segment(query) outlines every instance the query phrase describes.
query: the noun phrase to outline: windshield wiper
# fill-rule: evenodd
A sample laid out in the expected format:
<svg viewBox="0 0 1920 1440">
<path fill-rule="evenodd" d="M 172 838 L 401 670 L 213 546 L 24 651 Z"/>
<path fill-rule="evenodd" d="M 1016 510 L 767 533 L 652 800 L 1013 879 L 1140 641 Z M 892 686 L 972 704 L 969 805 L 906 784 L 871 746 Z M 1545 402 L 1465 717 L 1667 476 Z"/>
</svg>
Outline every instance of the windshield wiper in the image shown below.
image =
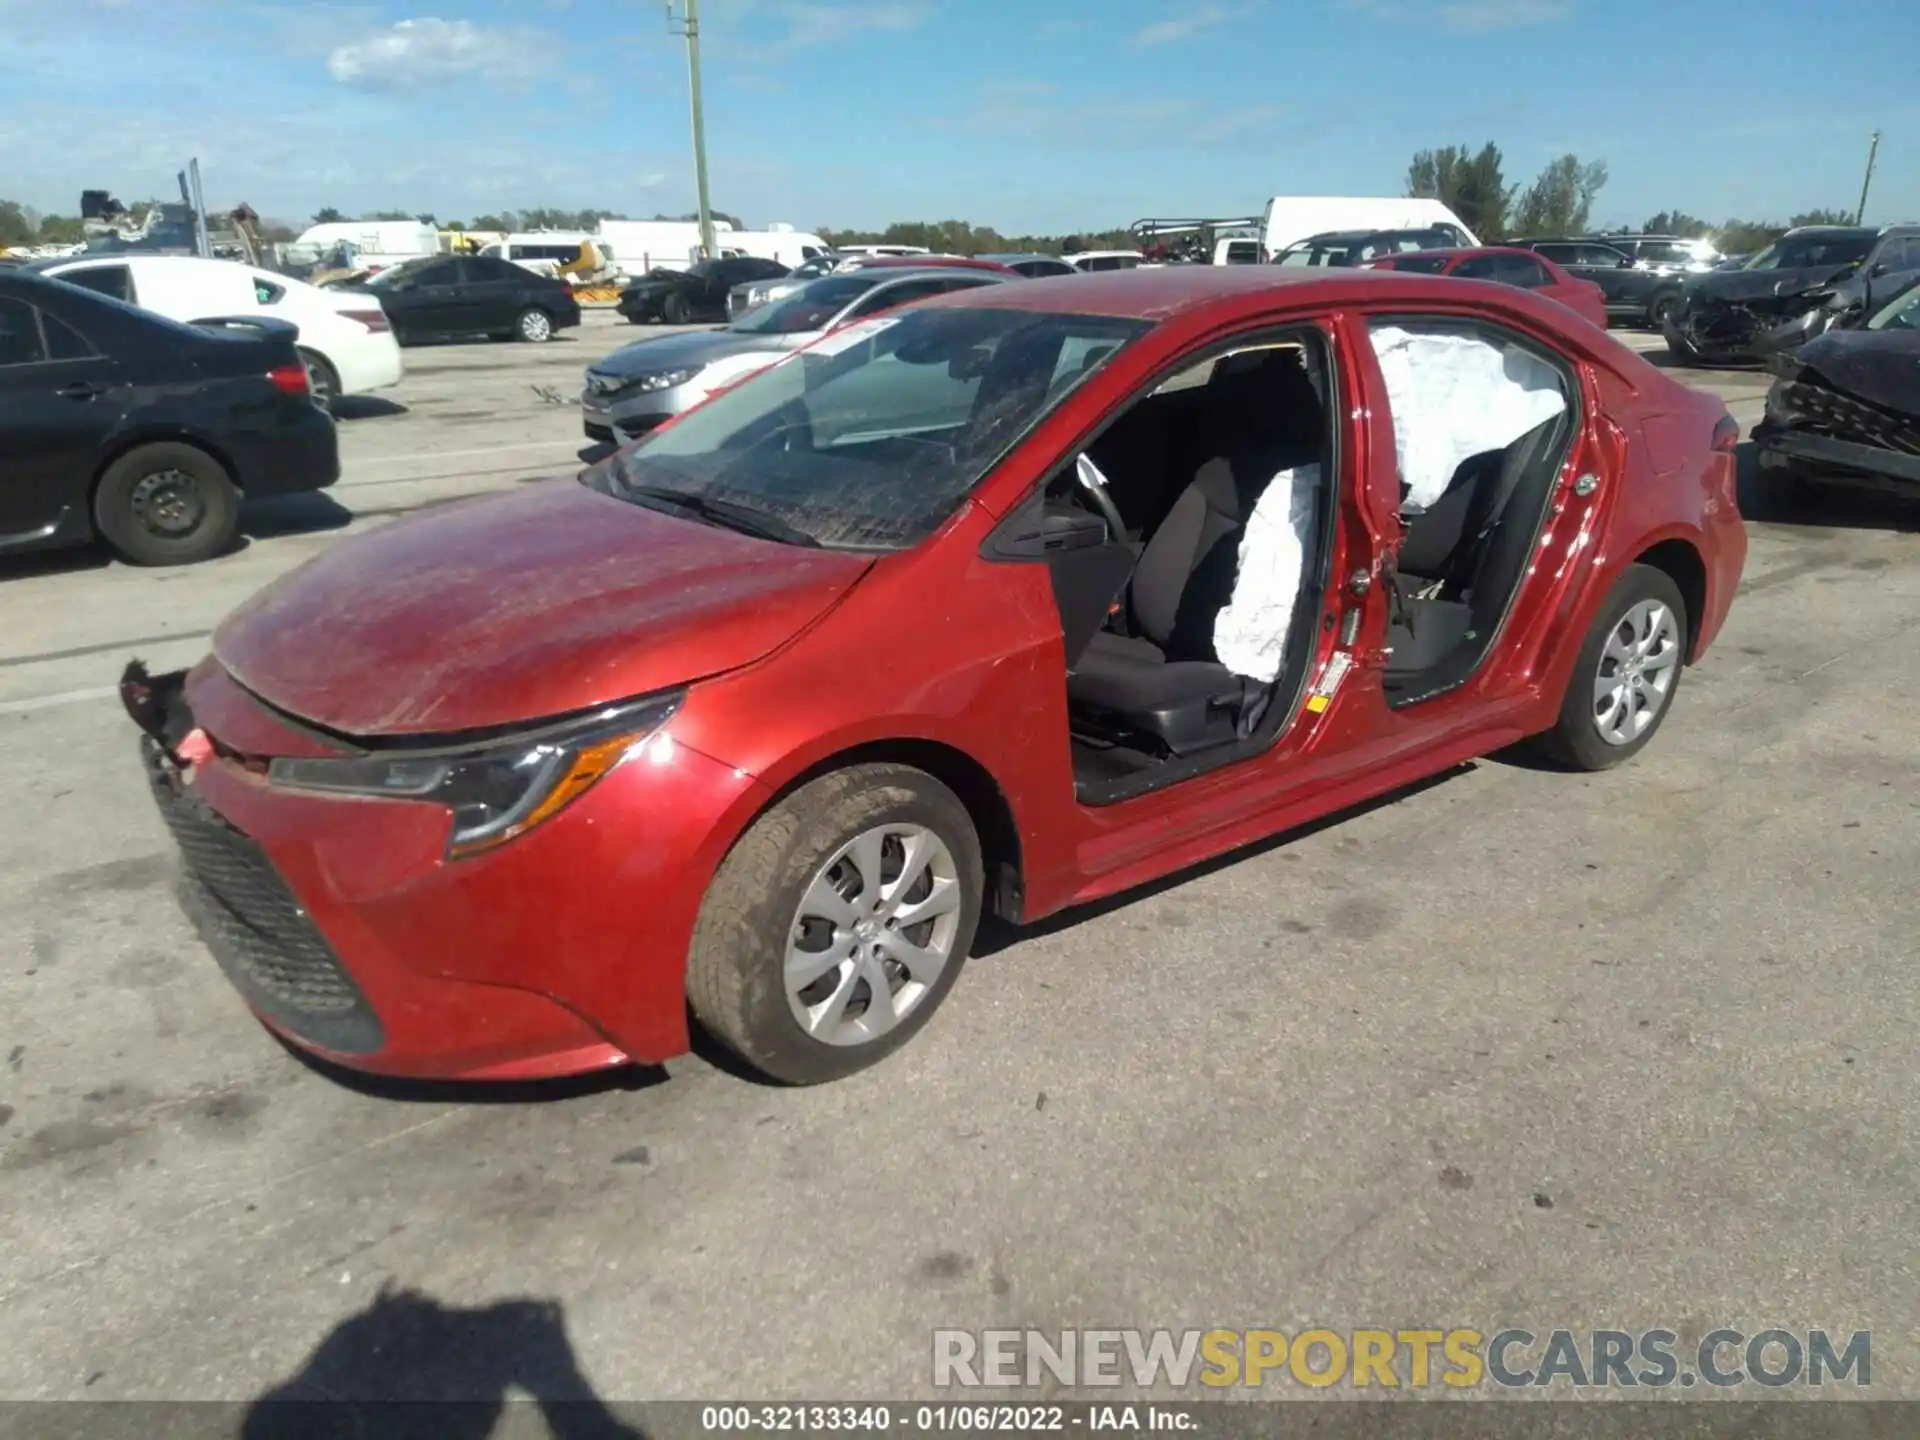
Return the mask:
<svg viewBox="0 0 1920 1440">
<path fill-rule="evenodd" d="M 667 487 L 621 483 L 623 493 L 638 500 L 685 512 L 714 525 L 772 540 L 819 549 L 821 542 L 812 535 L 766 512 L 734 502 L 714 499 Z"/>
</svg>

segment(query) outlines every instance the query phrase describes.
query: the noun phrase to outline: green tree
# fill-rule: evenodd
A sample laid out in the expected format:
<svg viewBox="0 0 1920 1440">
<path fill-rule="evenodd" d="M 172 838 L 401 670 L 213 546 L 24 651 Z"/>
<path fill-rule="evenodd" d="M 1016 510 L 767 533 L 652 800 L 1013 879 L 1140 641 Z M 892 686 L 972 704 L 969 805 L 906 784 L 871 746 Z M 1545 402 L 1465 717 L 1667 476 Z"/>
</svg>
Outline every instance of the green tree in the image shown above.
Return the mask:
<svg viewBox="0 0 1920 1440">
<path fill-rule="evenodd" d="M 1588 229 L 1594 199 L 1607 182 L 1609 172 L 1604 160 L 1584 163 L 1576 156 L 1568 153 L 1550 162 L 1520 196 L 1513 217 L 1513 233 L 1519 236 L 1540 236 L 1578 234 Z"/>
<path fill-rule="evenodd" d="M 69 245 L 81 243 L 85 238 L 84 223 L 79 217 L 43 216 L 40 221 L 38 232 L 38 243 L 53 245 Z"/>
<path fill-rule="evenodd" d="M 1710 223 L 1679 210 L 1664 210 L 1648 218 L 1642 226 L 1642 233 L 1658 235 L 1669 235 L 1687 238 L 1703 237 L 1711 233 L 1714 228 Z"/>
<path fill-rule="evenodd" d="M 314 225 L 331 224 L 344 222 L 347 218 L 344 213 L 334 207 L 325 207 L 315 213 L 310 222 Z"/>
<path fill-rule="evenodd" d="M 380 222 L 414 221 L 416 217 L 413 212 L 402 210 L 381 210 L 357 217 L 363 221 Z"/>
<path fill-rule="evenodd" d="M 498 214 L 484 214 L 475 217 L 465 229 L 473 231 L 511 231 L 518 228 L 517 217 L 511 211 Z"/>
<path fill-rule="evenodd" d="M 1817 209 L 1792 216 L 1787 224 L 1791 227 L 1823 225 L 1828 226 L 1851 226 L 1854 222 L 1853 212 L 1830 209 Z"/>
<path fill-rule="evenodd" d="M 37 243 L 38 224 L 30 220 L 26 207 L 12 200 L 0 200 L 0 247 L 22 246 Z"/>
<path fill-rule="evenodd" d="M 1515 193 L 1504 181 L 1502 153 L 1496 144 L 1489 140 L 1478 153 L 1470 153 L 1464 145 L 1417 152 L 1408 166 L 1407 195 L 1441 200 L 1485 241 L 1497 241 L 1507 235 L 1507 214 Z"/>
</svg>

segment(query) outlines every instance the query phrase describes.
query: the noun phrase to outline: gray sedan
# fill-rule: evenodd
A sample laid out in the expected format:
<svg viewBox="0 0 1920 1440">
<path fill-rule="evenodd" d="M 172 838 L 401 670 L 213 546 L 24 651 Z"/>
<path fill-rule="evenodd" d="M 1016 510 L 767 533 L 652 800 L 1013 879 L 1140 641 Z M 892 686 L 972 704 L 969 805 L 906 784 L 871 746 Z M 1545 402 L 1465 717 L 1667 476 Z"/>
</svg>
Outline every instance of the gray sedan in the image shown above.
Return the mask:
<svg viewBox="0 0 1920 1440">
<path fill-rule="evenodd" d="M 956 290 L 1006 282 L 1016 277 L 986 271 L 949 268 L 885 268 L 825 276 L 718 329 L 684 332 L 641 340 L 612 353 L 588 369 L 581 401 L 585 434 L 593 440 L 622 443 L 636 439 L 720 389 L 806 345 L 835 328 L 914 301 Z"/>
</svg>

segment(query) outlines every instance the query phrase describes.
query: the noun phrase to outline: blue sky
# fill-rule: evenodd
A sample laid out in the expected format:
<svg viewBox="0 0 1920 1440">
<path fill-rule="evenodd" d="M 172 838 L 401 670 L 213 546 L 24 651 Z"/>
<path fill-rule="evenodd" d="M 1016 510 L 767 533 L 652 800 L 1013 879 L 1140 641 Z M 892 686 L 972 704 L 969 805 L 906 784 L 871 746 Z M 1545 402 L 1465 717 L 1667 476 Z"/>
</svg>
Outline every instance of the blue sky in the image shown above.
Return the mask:
<svg viewBox="0 0 1920 1440">
<path fill-rule="evenodd" d="M 1842 6 L 1793 0 L 718 0 L 705 0 L 705 76 L 713 202 L 756 223 L 877 226 L 896 219 L 962 218 L 1010 233 L 1118 226 L 1148 215 L 1255 213 L 1272 193 L 1398 194 L 1414 149 L 1498 140 L 1512 182 L 1569 149 L 1612 168 L 1595 219 L 1633 224 L 1670 205 L 1710 218 L 1765 217 L 1856 203 L 1870 130 L 1885 130 L 1868 218 L 1920 220 L 1920 3 L 1862 0 Z M 74 213 L 81 188 L 106 187 L 126 201 L 166 192 L 187 157 L 200 157 L 210 204 L 248 203 L 298 225 L 317 209 L 421 208 L 451 219 L 513 206 L 603 207 L 641 216 L 693 207 L 684 51 L 653 0 L 0 0 L 0 193 L 49 212 Z"/>
</svg>

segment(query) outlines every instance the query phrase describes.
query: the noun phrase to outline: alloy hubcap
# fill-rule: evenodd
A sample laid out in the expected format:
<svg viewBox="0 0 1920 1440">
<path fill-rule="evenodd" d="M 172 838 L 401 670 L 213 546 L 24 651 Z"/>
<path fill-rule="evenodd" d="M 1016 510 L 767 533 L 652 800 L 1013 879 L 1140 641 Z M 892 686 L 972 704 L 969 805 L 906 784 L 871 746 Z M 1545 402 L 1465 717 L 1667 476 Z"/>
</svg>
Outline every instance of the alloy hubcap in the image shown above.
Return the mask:
<svg viewBox="0 0 1920 1440">
<path fill-rule="evenodd" d="M 193 477 L 176 468 L 149 473 L 139 481 L 132 492 L 131 505 L 134 516 L 145 529 L 158 536 L 177 538 L 191 533 L 205 518 L 206 504 Z"/>
<path fill-rule="evenodd" d="M 888 824 L 864 831 L 839 848 L 820 868 L 804 892 L 790 930 L 783 963 L 785 989 L 791 1013 L 807 1035 L 826 1044 L 854 1047 L 880 1038 L 913 1013 L 951 961 L 959 929 L 961 902 L 958 868 L 947 845 L 927 827 L 913 824 Z"/>
<path fill-rule="evenodd" d="M 1673 612 L 1661 601 L 1645 600 L 1631 607 L 1617 622 L 1604 645 L 1594 682 L 1594 715 L 1597 732 L 1606 743 L 1617 746 L 1627 745 L 1646 732 L 1660 713 L 1671 692 L 1679 668 L 1679 627 Z"/>
<path fill-rule="evenodd" d="M 548 323 L 543 315 L 530 314 L 523 323 L 523 331 L 529 339 L 540 340 L 546 338 L 550 328 Z"/>
</svg>

